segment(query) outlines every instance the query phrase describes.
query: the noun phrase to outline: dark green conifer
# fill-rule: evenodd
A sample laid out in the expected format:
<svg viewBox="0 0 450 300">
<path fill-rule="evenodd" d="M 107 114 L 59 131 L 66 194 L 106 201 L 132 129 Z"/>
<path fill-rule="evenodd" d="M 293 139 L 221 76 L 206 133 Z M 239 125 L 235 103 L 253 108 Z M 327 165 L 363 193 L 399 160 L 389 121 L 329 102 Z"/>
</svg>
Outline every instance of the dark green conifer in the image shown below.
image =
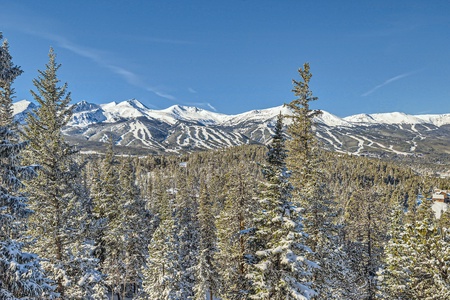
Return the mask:
<svg viewBox="0 0 450 300">
<path fill-rule="evenodd" d="M 212 300 L 214 295 L 218 295 L 219 287 L 218 273 L 214 260 L 214 256 L 217 251 L 217 242 L 215 222 L 215 217 L 213 213 L 213 205 L 210 193 L 205 183 L 202 181 L 200 188 L 198 213 L 199 231 L 199 247 L 198 251 L 199 255 L 197 264 L 195 268 L 196 274 L 196 279 L 194 288 L 196 300 L 203 300 L 207 294 Z"/>
<path fill-rule="evenodd" d="M 97 285 L 101 279 L 96 260 L 90 256 L 90 244 L 91 234 L 85 231 L 89 222 L 88 217 L 88 205 L 89 199 L 83 187 L 81 175 L 81 166 L 77 161 L 76 155 L 77 150 L 66 142 L 62 129 L 70 120 L 72 113 L 70 93 L 67 92 L 67 83 L 60 86 L 57 72 L 60 67 L 56 62 L 54 51 L 50 48 L 49 61 L 44 71 L 39 71 L 39 76 L 33 82 L 38 92 L 30 91 L 40 107 L 27 117 L 27 124 L 23 131 L 23 135 L 30 141 L 28 149 L 28 159 L 40 165 L 38 178 L 31 181 L 27 188 L 31 208 L 36 212 L 30 219 L 29 233 L 36 241 L 32 249 L 47 260 L 43 264 L 47 273 L 57 284 L 57 291 L 62 299 L 92 299 L 101 289 Z"/>
<path fill-rule="evenodd" d="M 293 204 L 291 196 L 292 186 L 289 181 L 289 174 L 285 165 L 286 152 L 284 143 L 282 115 L 280 113 L 275 126 L 272 141 L 269 145 L 266 157 L 266 164 L 262 166 L 262 172 L 265 179 L 262 185 L 261 192 L 254 220 L 256 230 L 252 244 L 254 260 L 251 264 L 251 269 L 248 276 L 252 282 L 251 299 L 269 300 L 298 299 L 308 299 L 316 293 L 310 288 L 310 281 L 312 277 L 312 270 L 317 266 L 307 258 L 310 251 L 304 244 L 305 238 L 300 209 Z"/>
<path fill-rule="evenodd" d="M 304 230 L 308 237 L 305 244 L 313 250 L 308 258 L 316 262 L 322 268 L 313 270 L 313 282 L 312 287 L 317 293 L 314 299 L 328 299 L 348 297 L 345 293 L 349 290 L 345 278 L 342 274 L 346 273 L 347 256 L 342 250 L 341 226 L 336 224 L 339 210 L 329 187 L 329 174 L 325 164 L 323 151 L 320 147 L 314 131 L 314 118 L 322 113 L 318 110 L 310 109 L 310 102 L 318 100 L 313 95 L 309 87 L 311 76 L 309 63 L 305 63 L 299 70 L 301 81 L 293 80 L 294 87 L 293 92 L 297 98 L 285 105 L 291 110 L 291 115 L 287 116 L 292 120 L 286 132 L 291 136 L 287 143 L 288 156 L 286 160 L 287 169 L 292 173 L 290 180 L 294 186 L 293 195 L 293 202 L 303 209 L 302 213 Z"/>
<path fill-rule="evenodd" d="M 9 51 L 9 45 L 6 39 L 2 43 L 0 50 L 0 126 L 11 126 L 13 122 L 13 116 L 12 101 L 14 93 L 14 89 L 12 88 L 12 84 L 17 77 L 24 72 L 20 68 L 12 62 L 12 57 Z M 0 33 L 0 41 L 3 37 L 1 31 Z"/>
<path fill-rule="evenodd" d="M 13 118 L 12 111 L 12 98 L 13 90 L 11 86 L 14 80 L 22 71 L 12 63 L 7 42 L 5 40 L 0 48 L 0 299 L 43 299 L 49 297 L 55 297 L 51 281 L 45 276 L 38 256 L 24 251 L 24 240 L 27 220 L 33 212 L 28 206 L 28 198 L 20 191 L 24 186 L 23 181 L 31 179 L 36 176 L 36 166 L 23 166 L 20 159 L 20 155 L 27 145 L 27 142 L 19 142 L 19 137 L 12 123 Z M 3 37 L 0 31 L 0 41 Z"/>
</svg>

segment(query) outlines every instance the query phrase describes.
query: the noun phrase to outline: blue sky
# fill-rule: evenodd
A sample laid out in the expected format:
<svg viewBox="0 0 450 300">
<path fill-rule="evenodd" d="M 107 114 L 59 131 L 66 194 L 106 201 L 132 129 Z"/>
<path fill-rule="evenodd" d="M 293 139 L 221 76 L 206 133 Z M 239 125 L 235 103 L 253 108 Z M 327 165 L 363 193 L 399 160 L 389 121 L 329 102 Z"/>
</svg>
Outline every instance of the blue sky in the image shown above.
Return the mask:
<svg viewBox="0 0 450 300">
<path fill-rule="evenodd" d="M 9 42 L 14 62 L 22 67 L 24 73 L 15 82 L 17 100 L 31 98 L 32 81 L 37 75 L 37 70 L 45 68 L 49 46 L 54 47 L 58 62 L 62 64 L 59 74 L 60 81 L 68 82 L 74 103 L 85 99 L 96 104 L 135 98 L 151 108 L 163 109 L 174 104 L 190 105 L 229 114 L 277 106 L 292 100 L 292 79 L 298 79 L 297 68 L 309 61 L 313 75 L 310 87 L 319 100 L 313 106 L 343 117 L 354 114 L 399 111 L 413 114 L 450 112 L 450 2 L 437 0 L 409 1 L 363 1 L 243 0 L 239 1 L 191 0 L 156 1 L 82 0 L 73 1 L 33 0 L 0 0 L 0 29 Z"/>
</svg>

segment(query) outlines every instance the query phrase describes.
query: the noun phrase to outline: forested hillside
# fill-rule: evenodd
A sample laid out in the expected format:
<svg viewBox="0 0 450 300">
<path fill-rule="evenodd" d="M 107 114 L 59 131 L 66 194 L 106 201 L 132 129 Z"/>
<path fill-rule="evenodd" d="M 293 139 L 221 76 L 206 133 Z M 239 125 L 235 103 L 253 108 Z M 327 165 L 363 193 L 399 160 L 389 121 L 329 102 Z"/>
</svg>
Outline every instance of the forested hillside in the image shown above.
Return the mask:
<svg viewBox="0 0 450 300">
<path fill-rule="evenodd" d="M 310 102 L 317 100 L 309 88 L 311 76 L 309 63 L 299 69 L 300 78 L 293 81 L 294 100 L 287 105 L 293 113 L 290 117 L 279 114 L 269 146 L 246 145 L 180 155 L 117 156 L 111 137 L 105 144 L 105 154 L 83 155 L 67 142 L 62 132 L 73 114 L 67 84 L 60 84 L 57 74 L 60 66 L 52 49 L 45 68 L 34 81 L 33 97 L 40 105 L 27 119 L 26 126 L 19 130 L 12 117 L 12 82 L 22 72 L 11 60 L 8 45 L 5 41 L 0 52 L 0 299 L 231 299 L 448 299 L 450 295 L 449 261 L 450 251 L 450 209 L 435 219 L 430 198 L 433 188 L 450 189 L 450 180 L 416 173 L 405 164 L 325 151 L 314 133 L 314 117 L 321 113 L 310 108 Z M 283 118 L 291 118 L 286 127 Z"/>
</svg>

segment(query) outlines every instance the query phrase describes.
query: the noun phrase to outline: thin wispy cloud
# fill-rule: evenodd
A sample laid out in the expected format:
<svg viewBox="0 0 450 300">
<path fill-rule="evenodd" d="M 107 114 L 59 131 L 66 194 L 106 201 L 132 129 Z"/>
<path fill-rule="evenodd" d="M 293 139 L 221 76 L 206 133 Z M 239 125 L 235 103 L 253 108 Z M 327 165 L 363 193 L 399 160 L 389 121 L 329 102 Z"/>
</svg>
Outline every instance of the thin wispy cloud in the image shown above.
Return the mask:
<svg viewBox="0 0 450 300">
<path fill-rule="evenodd" d="M 424 111 L 420 111 L 414 114 L 428 114 L 432 112 L 432 110 L 426 110 Z"/>
<path fill-rule="evenodd" d="M 175 97 L 171 95 L 161 91 L 155 88 L 151 87 L 147 87 L 146 90 L 147 90 L 154 93 L 159 96 L 165 98 L 169 100 L 175 101 L 177 100 L 176 97 Z"/>
<path fill-rule="evenodd" d="M 65 49 L 70 51 L 78 55 L 83 57 L 88 58 L 101 65 L 107 64 L 101 59 L 101 55 L 100 51 L 80 46 L 75 44 L 63 37 L 55 35 L 46 35 L 47 38 L 56 42 L 57 42 L 58 46 Z"/>
<path fill-rule="evenodd" d="M 398 75 L 388 79 L 382 83 L 378 85 L 366 92 L 361 95 L 361 96 L 365 97 L 373 93 L 377 90 L 389 84 L 399 80 L 410 76 L 418 72 L 416 71 L 412 71 L 414 72 L 409 72 Z"/>
<path fill-rule="evenodd" d="M 140 78 L 134 73 L 130 71 L 120 67 L 112 65 L 107 64 L 103 65 L 108 68 L 116 74 L 120 75 L 122 77 L 129 83 L 136 86 L 140 86 L 142 84 Z"/>
<path fill-rule="evenodd" d="M 215 112 L 217 112 L 217 110 L 211 103 L 207 102 L 190 102 L 185 104 L 192 106 L 201 107 L 207 108 L 214 111 Z"/>
<path fill-rule="evenodd" d="M 44 38 L 56 42 L 59 47 L 70 51 L 78 55 L 89 59 L 101 66 L 120 76 L 128 83 L 132 85 L 143 89 L 153 93 L 160 97 L 170 100 L 175 101 L 176 97 L 145 83 L 139 75 L 123 67 L 109 63 L 108 61 L 103 58 L 105 53 L 101 51 L 76 44 L 64 37 L 58 35 L 42 32 L 38 32 L 30 30 L 26 30 L 28 34 Z"/>
<path fill-rule="evenodd" d="M 209 103 L 206 103 L 206 105 L 214 111 L 215 111 L 216 113 L 217 109 Z"/>
<path fill-rule="evenodd" d="M 26 23 L 21 23 L 20 25 L 14 24 L 16 29 L 21 31 L 24 33 L 50 41 L 56 44 L 53 46 L 56 46 L 65 49 L 79 56 L 90 60 L 100 66 L 109 70 L 110 72 L 119 76 L 126 82 L 131 85 L 143 89 L 160 97 L 175 102 L 179 101 L 176 97 L 166 92 L 163 88 L 148 84 L 138 74 L 127 68 L 113 63 L 106 58 L 111 54 L 109 52 L 84 46 L 76 43 L 64 36 L 52 33 L 51 34 L 48 30 L 36 29 L 36 27 Z M 191 42 L 183 40 L 153 38 L 150 37 L 143 40 L 149 42 L 171 44 L 195 44 Z M 185 104 L 204 108 L 216 112 L 217 110 L 210 102 L 197 102 L 195 103 L 187 103 Z M 192 94 L 197 94 L 198 92 L 193 87 L 188 87 L 188 92 Z"/>
</svg>

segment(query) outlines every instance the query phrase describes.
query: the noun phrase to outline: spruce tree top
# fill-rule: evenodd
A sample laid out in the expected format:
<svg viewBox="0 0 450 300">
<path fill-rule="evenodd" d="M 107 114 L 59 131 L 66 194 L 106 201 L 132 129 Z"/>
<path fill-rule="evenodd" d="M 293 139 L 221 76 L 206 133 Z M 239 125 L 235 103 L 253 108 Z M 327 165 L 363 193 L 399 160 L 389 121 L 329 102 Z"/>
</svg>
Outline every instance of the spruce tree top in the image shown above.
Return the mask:
<svg viewBox="0 0 450 300">
<path fill-rule="evenodd" d="M 285 139 L 283 135 L 283 116 L 280 111 L 280 114 L 278 115 L 274 130 L 274 134 L 272 137 L 272 142 L 267 146 L 268 150 L 266 157 L 266 161 L 271 165 L 281 168 L 285 166 L 285 160 L 287 156 L 286 150 L 284 146 Z"/>
<path fill-rule="evenodd" d="M 0 51 L 0 88 L 4 88 L 8 84 L 12 83 L 16 77 L 17 77 L 23 72 L 20 67 L 12 63 L 12 57 L 9 52 L 9 45 L 7 40 L 5 39 L 2 44 Z M 2 32 L 0 32 L 0 40 L 4 39 L 3 38 Z"/>
<path fill-rule="evenodd" d="M 23 72 L 20 68 L 12 63 L 12 57 L 9 52 L 9 46 L 7 40 L 4 40 L 0 48 L 0 126 L 6 126 L 11 124 L 13 120 L 13 115 L 12 102 L 14 90 L 11 86 L 13 81 Z M 0 41 L 3 37 L 1 31 L 0 33 Z"/>
<path fill-rule="evenodd" d="M 292 91 L 297 98 L 285 105 L 292 111 L 292 115 L 287 117 L 292 118 L 292 123 L 288 128 L 288 132 L 293 139 L 289 142 L 291 151 L 293 147 L 307 158 L 308 158 L 312 145 L 316 142 L 313 130 L 313 118 L 316 116 L 321 114 L 321 110 L 311 110 L 308 104 L 312 101 L 316 101 L 318 98 L 314 96 L 309 88 L 309 82 L 312 76 L 310 69 L 309 63 L 305 63 L 303 67 L 298 70 L 300 76 L 302 80 L 299 81 L 293 80 L 294 87 Z"/>
<path fill-rule="evenodd" d="M 32 81 L 38 92 L 30 91 L 36 101 L 40 104 L 41 108 L 38 112 L 39 119 L 44 120 L 52 120 L 54 124 L 47 123 L 48 126 L 53 128 L 46 128 L 52 130 L 58 130 L 64 126 L 69 122 L 72 115 L 72 108 L 69 104 L 71 100 L 71 96 L 70 92 L 67 92 L 67 83 L 65 83 L 61 86 L 58 85 L 60 81 L 57 76 L 57 72 L 61 65 L 56 63 L 56 55 L 53 50 L 53 48 L 50 48 L 49 55 L 49 61 L 46 65 L 45 71 L 38 70 L 39 74 L 38 78 Z"/>
</svg>

